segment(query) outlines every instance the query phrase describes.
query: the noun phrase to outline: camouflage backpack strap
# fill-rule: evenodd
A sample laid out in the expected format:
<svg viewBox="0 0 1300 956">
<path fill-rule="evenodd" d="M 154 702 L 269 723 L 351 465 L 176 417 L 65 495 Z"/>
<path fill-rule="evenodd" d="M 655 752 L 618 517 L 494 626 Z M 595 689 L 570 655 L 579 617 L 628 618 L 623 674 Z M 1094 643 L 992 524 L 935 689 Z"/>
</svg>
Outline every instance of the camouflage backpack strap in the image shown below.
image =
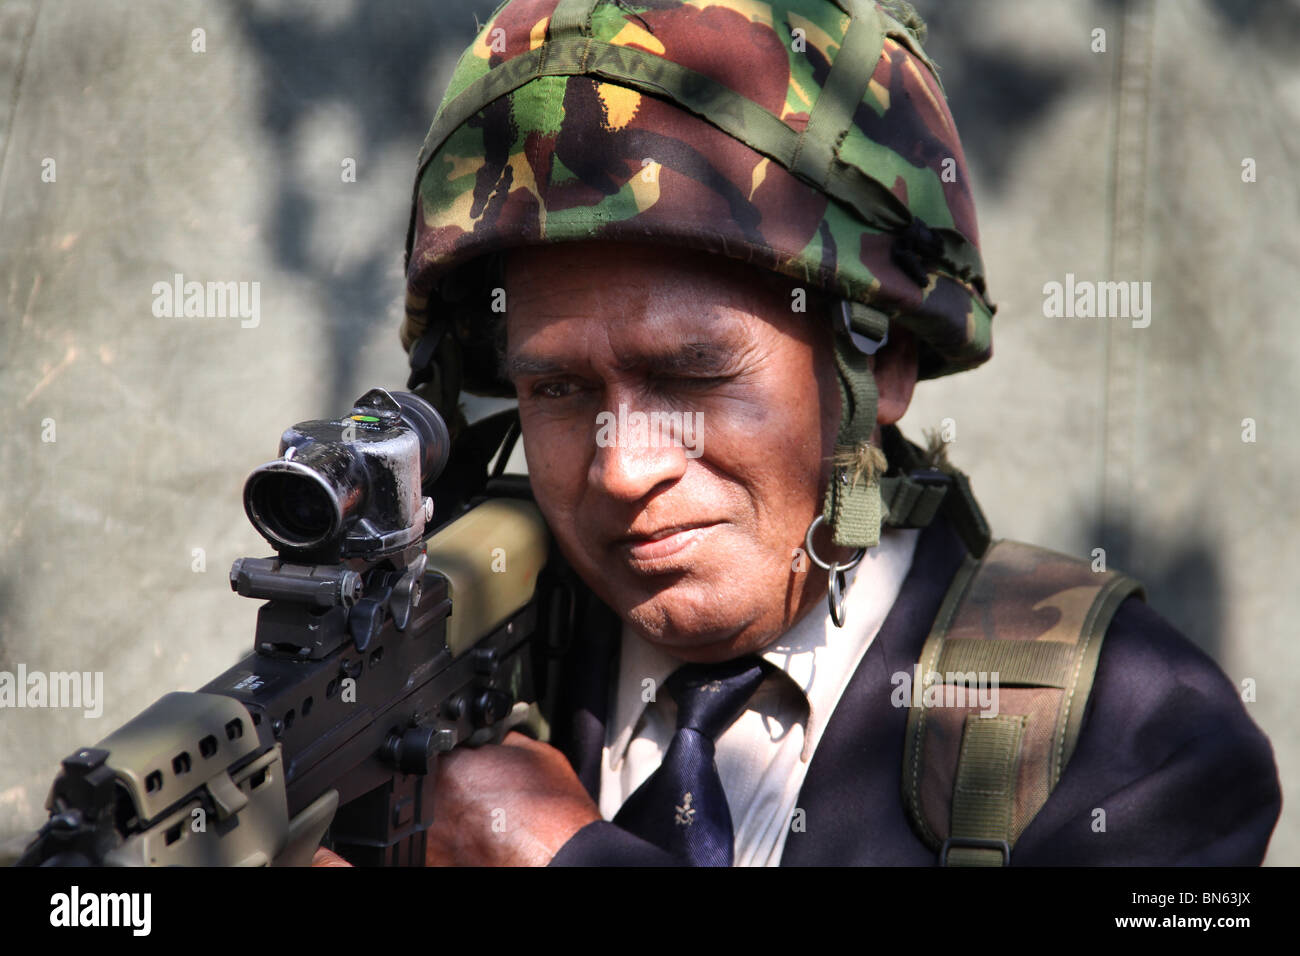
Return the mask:
<svg viewBox="0 0 1300 956">
<path fill-rule="evenodd" d="M 914 673 L 904 753 L 903 799 L 914 828 L 939 855 L 940 865 L 1007 865 L 1013 845 L 1053 791 L 1076 746 L 1107 626 L 1124 598 L 1144 595 L 1138 582 L 1115 571 L 1094 572 L 1088 562 L 1020 542 L 996 540 L 980 560 L 968 555 L 945 596 Z"/>
</svg>

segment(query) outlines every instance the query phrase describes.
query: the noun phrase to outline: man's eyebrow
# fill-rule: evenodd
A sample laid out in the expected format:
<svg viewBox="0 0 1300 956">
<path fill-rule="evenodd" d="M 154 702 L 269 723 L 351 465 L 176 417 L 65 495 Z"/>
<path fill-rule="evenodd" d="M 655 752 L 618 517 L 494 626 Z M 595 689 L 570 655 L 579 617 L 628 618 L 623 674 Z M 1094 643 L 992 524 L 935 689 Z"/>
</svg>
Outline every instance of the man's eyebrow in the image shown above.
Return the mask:
<svg viewBox="0 0 1300 956">
<path fill-rule="evenodd" d="M 620 359 L 618 366 L 622 371 L 643 370 L 652 374 L 669 375 L 715 375 L 723 372 L 733 365 L 740 351 L 733 343 L 708 341 L 680 343 L 670 347 Z M 520 352 L 508 358 L 504 364 L 504 370 L 508 378 L 564 373 L 570 366 L 561 360 Z"/>
<path fill-rule="evenodd" d="M 502 365 L 502 371 L 507 380 L 522 376 L 538 376 L 558 373 L 565 370 L 565 365 L 549 359 L 524 353 L 518 353 L 503 360 Z"/>
</svg>

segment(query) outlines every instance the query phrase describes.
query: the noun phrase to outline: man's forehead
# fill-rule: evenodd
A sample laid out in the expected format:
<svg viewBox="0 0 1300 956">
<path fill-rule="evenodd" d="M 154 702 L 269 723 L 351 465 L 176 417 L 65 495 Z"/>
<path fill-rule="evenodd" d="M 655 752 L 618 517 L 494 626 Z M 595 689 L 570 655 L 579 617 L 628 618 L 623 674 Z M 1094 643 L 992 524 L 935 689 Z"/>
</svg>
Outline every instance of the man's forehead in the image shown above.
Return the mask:
<svg viewBox="0 0 1300 956">
<path fill-rule="evenodd" d="M 563 335 L 534 335 L 508 351 L 504 370 L 509 377 L 548 374 L 600 362 L 622 372 L 651 371 L 660 374 L 718 374 L 730 367 L 752 345 L 739 322 L 723 321 L 688 339 L 668 339 L 644 327 L 639 335 L 633 330 L 601 340 Z"/>
<path fill-rule="evenodd" d="M 720 374 L 760 345 L 771 332 L 773 317 L 790 309 L 786 280 L 734 261 L 677 248 L 632 245 L 622 248 L 594 243 L 522 250 L 507 257 L 508 299 L 502 373 L 508 376 L 549 373 L 578 365 L 600 364 L 619 370 L 645 369 L 661 374 Z"/>
</svg>

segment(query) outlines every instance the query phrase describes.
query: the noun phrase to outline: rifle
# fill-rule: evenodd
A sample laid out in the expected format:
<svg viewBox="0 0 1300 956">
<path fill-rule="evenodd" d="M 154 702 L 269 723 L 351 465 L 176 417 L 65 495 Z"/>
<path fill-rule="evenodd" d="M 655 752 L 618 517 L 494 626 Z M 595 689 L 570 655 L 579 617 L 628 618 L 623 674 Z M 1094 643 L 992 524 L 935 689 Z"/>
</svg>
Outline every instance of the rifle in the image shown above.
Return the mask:
<svg viewBox="0 0 1300 956">
<path fill-rule="evenodd" d="M 432 781 L 438 755 L 456 746 L 485 744 L 521 722 L 543 741 L 560 645 L 573 624 L 572 578 L 550 564 L 550 535 L 525 485 L 500 476 L 518 427 L 513 422 L 493 481 L 478 490 L 505 496 L 467 495 L 477 484 L 463 473 L 443 476 L 451 445 L 446 425 L 433 406 L 415 394 L 372 389 L 340 420 L 300 422 L 283 433 L 278 458 L 253 470 L 244 487 L 248 519 L 278 552 L 276 558 L 238 558 L 229 573 L 232 591 L 266 601 L 258 613 L 253 652 L 198 691 L 168 693 L 110 736 L 65 758 L 45 804 L 51 814 L 16 865 L 308 865 L 318 845 L 328 845 L 356 865 L 425 865 L 425 835 L 436 808 Z M 434 498 L 440 487 L 454 489 L 450 519 L 434 526 Z M 495 447 L 501 427 L 487 428 Z"/>
</svg>

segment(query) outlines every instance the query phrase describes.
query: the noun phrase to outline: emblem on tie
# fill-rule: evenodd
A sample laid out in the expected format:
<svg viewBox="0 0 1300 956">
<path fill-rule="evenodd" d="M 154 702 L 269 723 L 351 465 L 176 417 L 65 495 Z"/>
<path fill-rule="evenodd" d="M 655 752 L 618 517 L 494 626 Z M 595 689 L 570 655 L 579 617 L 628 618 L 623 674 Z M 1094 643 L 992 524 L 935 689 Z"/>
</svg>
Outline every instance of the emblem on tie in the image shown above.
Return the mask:
<svg viewBox="0 0 1300 956">
<path fill-rule="evenodd" d="M 690 826 L 694 821 L 696 810 L 692 805 L 692 792 L 686 792 L 683 797 L 682 805 L 674 807 L 676 812 L 675 819 L 676 824 L 682 826 Z"/>
</svg>

